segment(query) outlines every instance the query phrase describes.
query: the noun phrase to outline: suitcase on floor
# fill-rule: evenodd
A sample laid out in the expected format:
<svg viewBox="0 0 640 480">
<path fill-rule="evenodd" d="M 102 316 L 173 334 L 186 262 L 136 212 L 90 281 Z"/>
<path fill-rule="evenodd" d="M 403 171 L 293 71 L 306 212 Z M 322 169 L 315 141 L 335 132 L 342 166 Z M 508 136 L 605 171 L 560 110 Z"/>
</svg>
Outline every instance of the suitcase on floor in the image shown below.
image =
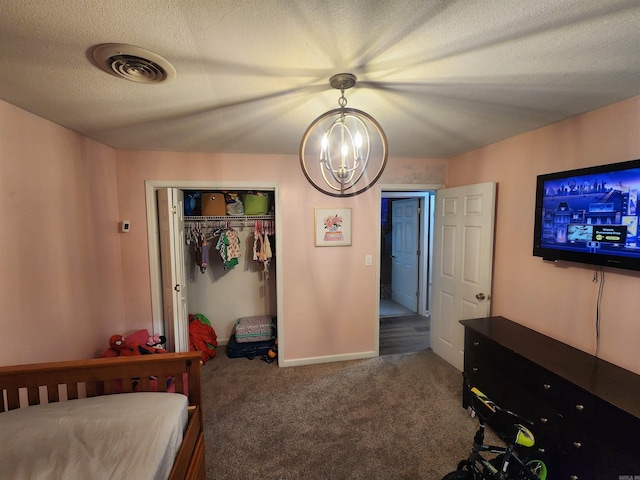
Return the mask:
<svg viewBox="0 0 640 480">
<path fill-rule="evenodd" d="M 268 351 L 275 345 L 275 338 L 264 341 L 252 342 L 238 343 L 234 335 L 231 335 L 227 345 L 227 356 L 230 358 L 240 358 L 245 357 L 251 359 L 255 358 L 257 356 L 267 355 Z"/>
<path fill-rule="evenodd" d="M 266 315 L 259 315 L 261 316 L 244 317 L 237 320 L 234 327 L 234 332 L 237 343 L 265 341 L 275 338 L 274 330 L 275 324 L 273 317 Z"/>
</svg>

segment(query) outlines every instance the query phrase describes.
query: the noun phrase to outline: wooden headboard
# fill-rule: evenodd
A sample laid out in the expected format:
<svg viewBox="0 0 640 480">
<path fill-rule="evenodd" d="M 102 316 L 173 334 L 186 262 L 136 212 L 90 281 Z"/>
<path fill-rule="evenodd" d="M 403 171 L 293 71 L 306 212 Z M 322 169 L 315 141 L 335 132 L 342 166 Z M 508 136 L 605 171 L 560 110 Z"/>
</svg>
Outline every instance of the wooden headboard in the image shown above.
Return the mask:
<svg viewBox="0 0 640 480">
<path fill-rule="evenodd" d="M 200 352 L 187 353 L 168 353 L 34 364 L 0 367 L 0 412 L 26 406 L 55 402 L 79 398 L 110 394 L 132 392 L 135 384 L 136 391 L 167 391 L 166 378 L 173 377 L 173 383 L 176 392 L 188 395 L 190 405 L 201 405 L 200 366 Z M 186 376 L 188 392 L 185 392 L 185 383 L 177 380 Z M 162 381 L 153 382 L 150 377 L 154 377 Z"/>
</svg>

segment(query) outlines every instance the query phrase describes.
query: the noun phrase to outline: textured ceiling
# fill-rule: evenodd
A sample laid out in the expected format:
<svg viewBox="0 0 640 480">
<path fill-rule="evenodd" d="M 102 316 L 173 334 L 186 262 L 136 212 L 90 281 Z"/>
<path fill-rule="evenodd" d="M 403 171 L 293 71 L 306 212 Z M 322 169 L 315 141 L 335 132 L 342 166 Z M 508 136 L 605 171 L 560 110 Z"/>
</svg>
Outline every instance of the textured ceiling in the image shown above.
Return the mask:
<svg viewBox="0 0 640 480">
<path fill-rule="evenodd" d="M 319 115 L 338 106 L 339 92 L 328 85 L 330 76 L 345 71 L 358 75 L 358 84 L 346 92 L 348 106 L 366 111 L 377 119 L 388 136 L 390 156 L 445 158 L 630 97 L 640 94 L 640 0 L 484 0 L 480 1 L 378 0 L 47 0 L 31 1 L 3 0 L 0 18 L 0 98 L 6 101 L 118 149 L 297 154 L 304 129 Z M 175 80 L 150 86 L 120 79 L 97 68 L 91 53 L 96 45 L 110 42 L 131 44 L 150 50 L 170 61 L 178 72 Z"/>
</svg>

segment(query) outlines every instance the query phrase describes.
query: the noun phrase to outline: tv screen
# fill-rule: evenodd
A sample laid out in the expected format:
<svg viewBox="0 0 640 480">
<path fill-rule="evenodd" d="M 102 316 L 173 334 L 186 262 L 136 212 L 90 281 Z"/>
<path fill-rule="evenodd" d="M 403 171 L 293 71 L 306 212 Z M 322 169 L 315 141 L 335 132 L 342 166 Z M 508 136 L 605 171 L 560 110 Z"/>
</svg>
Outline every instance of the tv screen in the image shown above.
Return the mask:
<svg viewBox="0 0 640 480">
<path fill-rule="evenodd" d="M 638 243 L 638 196 L 640 192 L 640 159 L 620 163 L 541 175 L 537 176 L 536 203 L 533 254 L 547 260 L 557 261 L 561 260 L 629 269 L 640 270 L 640 247 Z"/>
</svg>

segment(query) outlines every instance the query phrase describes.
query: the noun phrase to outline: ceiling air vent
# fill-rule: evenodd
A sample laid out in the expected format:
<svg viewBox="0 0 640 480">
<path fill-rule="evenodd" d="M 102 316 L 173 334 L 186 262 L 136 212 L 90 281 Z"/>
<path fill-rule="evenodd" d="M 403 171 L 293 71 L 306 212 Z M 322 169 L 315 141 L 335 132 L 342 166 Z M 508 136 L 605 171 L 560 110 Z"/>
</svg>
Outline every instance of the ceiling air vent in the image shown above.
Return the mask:
<svg viewBox="0 0 640 480">
<path fill-rule="evenodd" d="M 176 70 L 167 60 L 154 53 L 138 47 L 124 44 L 103 44 L 96 47 L 93 51 L 93 57 L 98 66 L 108 73 L 124 79 L 139 83 L 151 84 L 169 81 L 176 76 Z"/>
</svg>

